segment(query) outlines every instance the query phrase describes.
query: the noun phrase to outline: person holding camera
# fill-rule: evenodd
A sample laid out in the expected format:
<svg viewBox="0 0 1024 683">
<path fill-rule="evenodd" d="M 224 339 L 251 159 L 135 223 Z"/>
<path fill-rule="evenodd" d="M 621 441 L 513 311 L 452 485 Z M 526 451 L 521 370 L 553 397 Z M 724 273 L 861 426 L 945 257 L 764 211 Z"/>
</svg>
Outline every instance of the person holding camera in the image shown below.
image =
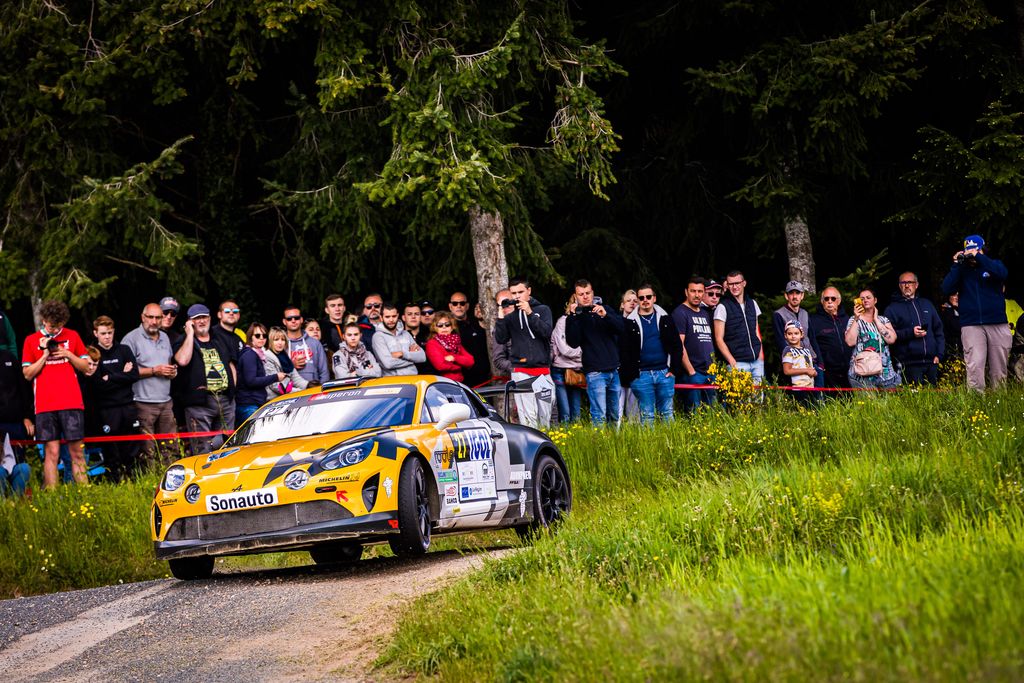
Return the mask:
<svg viewBox="0 0 1024 683">
<path fill-rule="evenodd" d="M 586 278 L 575 282 L 576 301 L 570 305 L 565 334 L 567 344 L 571 347 L 582 349 L 582 366 L 586 377 L 592 424 L 599 427 L 607 422 L 617 426 L 620 419 L 619 400 L 621 389 L 618 373 L 620 363 L 618 338 L 624 332 L 624 319 L 613 309 L 604 306 L 601 298 L 595 296 L 592 284 Z"/>
<path fill-rule="evenodd" d="M 967 370 L 967 384 L 972 390 L 983 391 L 986 387 L 986 364 L 988 368 L 988 384 L 994 388 L 1005 381 L 1012 338 L 1006 313 L 1005 296 L 1003 290 L 1008 274 L 1007 267 L 999 260 L 989 257 L 985 252 L 985 240 L 979 235 L 975 234 L 965 237 L 962 250 L 954 254 L 952 267 L 942 283 L 943 292 L 948 296 L 959 292 L 959 316 L 961 327 L 961 338 Z"/>
<path fill-rule="evenodd" d="M 381 368 L 373 354 L 367 348 L 363 341 L 362 328 L 358 322 L 349 322 L 343 328 L 343 343 L 340 349 L 332 356 L 333 371 L 335 379 L 342 379 L 356 377 L 382 377 L 382 372 Z"/>
<path fill-rule="evenodd" d="M 66 439 L 71 456 L 72 474 L 76 483 L 87 483 L 84 455 L 84 403 L 76 372 L 84 373 L 89 369 L 88 354 L 85 346 L 78 334 L 64 326 L 70 316 L 67 306 L 62 302 L 50 300 L 43 303 L 38 312 L 44 326 L 25 339 L 22 356 L 22 368 L 25 379 L 35 383 L 36 437 L 44 443 L 43 488 L 51 489 L 57 486 L 57 468 L 61 438 Z"/>
<path fill-rule="evenodd" d="M 520 277 L 512 279 L 509 284 L 510 298 L 499 302 L 497 319 L 495 323 L 494 338 L 497 344 L 510 343 L 512 370 L 511 379 L 517 382 L 532 381 L 532 393 L 515 393 L 515 400 L 521 424 L 535 428 L 549 428 L 554 398 L 554 384 L 551 377 L 550 362 L 550 341 L 553 328 L 553 319 L 550 309 L 532 296 L 532 288 L 528 280 Z"/>
</svg>

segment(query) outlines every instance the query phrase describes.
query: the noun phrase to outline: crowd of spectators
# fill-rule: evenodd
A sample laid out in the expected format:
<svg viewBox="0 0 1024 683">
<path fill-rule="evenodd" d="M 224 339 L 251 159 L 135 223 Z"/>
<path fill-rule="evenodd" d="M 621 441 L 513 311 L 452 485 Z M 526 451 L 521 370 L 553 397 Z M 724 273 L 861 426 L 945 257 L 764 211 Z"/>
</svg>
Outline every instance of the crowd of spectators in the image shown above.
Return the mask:
<svg viewBox="0 0 1024 683">
<path fill-rule="evenodd" d="M 759 303 L 748 295 L 744 273 L 732 270 L 723 281 L 691 276 L 679 305 L 670 312 L 659 305 L 654 285 L 644 283 L 622 295 L 618 308 L 605 302 L 588 279 L 577 280 L 559 316 L 534 296 L 530 280 L 516 277 L 495 298 L 497 314 L 491 341 L 481 323 L 483 311 L 462 291 L 452 293 L 444 310 L 425 300 L 398 307 L 374 292 L 365 297 L 360 312 L 348 312 L 342 294 L 327 295 L 322 319 L 306 316 L 298 306 L 285 306 L 279 326 L 254 322 L 241 329 L 242 310 L 233 299 L 224 300 L 213 313 L 203 302 L 184 307 L 170 295 L 143 308 L 139 325 L 117 341 L 114 321 L 106 315 L 95 318 L 89 345 L 66 324 L 70 316 L 66 304 L 48 300 L 37 310 L 43 325 L 25 338 L 19 359 L 11 322 L 0 311 L 0 431 L 3 447 L 0 487 L 23 491 L 28 469 L 15 456 L 10 441 L 33 437 L 43 443 L 43 484 L 55 487 L 62 440 L 66 445 L 69 472 L 75 481 L 85 481 L 84 437 L 98 435 L 158 435 L 154 438 L 113 442 L 103 449 L 113 478 L 128 477 L 135 468 L 166 463 L 180 453 L 177 439 L 158 437 L 190 431 L 193 453 L 218 448 L 224 436 L 273 397 L 341 378 L 436 374 L 477 387 L 490 382 L 495 372 L 528 390 L 514 393 L 517 421 L 538 428 L 581 418 L 586 395 L 591 423 L 617 425 L 625 416 L 646 424 L 673 417 L 677 385 L 682 384 L 680 403 L 687 412 L 716 401 L 714 366 L 749 372 L 757 385 L 765 381 L 765 360 Z M 1005 381 L 1012 337 L 1004 293 L 1007 267 L 987 255 L 983 238 L 968 236 L 943 283 L 942 307 L 919 295 L 916 273 L 904 271 L 883 314 L 875 290 L 861 289 L 848 312 L 838 288 L 826 285 L 813 311 L 803 305 L 809 286 L 796 280 L 785 283 L 784 304 L 772 313 L 772 333 L 780 362 L 773 372 L 805 392 L 793 392 L 800 400 L 814 401 L 822 389 L 887 388 L 904 383 L 936 384 L 939 365 L 947 355 L 964 355 L 968 387 L 979 390 Z"/>
</svg>

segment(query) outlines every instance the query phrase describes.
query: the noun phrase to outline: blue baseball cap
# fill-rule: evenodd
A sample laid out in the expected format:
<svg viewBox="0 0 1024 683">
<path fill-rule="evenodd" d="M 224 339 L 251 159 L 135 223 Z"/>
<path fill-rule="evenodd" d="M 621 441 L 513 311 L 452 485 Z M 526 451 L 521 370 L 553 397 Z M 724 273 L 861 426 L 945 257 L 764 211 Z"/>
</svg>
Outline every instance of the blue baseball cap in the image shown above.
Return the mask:
<svg viewBox="0 0 1024 683">
<path fill-rule="evenodd" d="M 210 311 L 208 307 L 202 304 L 197 303 L 190 306 L 187 313 L 190 320 L 202 316 L 210 316 Z"/>
<path fill-rule="evenodd" d="M 982 249 L 985 245 L 985 241 L 982 236 L 976 234 L 974 235 L 970 235 L 965 238 L 963 244 L 963 249 Z"/>
</svg>

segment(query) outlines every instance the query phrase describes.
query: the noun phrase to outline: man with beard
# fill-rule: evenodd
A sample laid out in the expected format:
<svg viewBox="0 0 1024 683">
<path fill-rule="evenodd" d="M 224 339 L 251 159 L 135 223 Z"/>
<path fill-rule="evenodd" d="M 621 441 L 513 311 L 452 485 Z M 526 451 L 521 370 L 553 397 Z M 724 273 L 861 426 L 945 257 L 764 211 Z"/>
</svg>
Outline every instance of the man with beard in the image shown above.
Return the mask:
<svg viewBox="0 0 1024 683">
<path fill-rule="evenodd" d="M 175 359 L 185 377 L 182 398 L 184 404 L 187 429 L 192 432 L 233 431 L 235 418 L 235 374 L 230 362 L 232 350 L 226 341 L 220 335 L 211 335 L 211 320 L 209 308 L 202 304 L 193 304 L 188 310 L 188 317 L 184 329 L 185 333 L 175 353 Z M 193 454 L 205 453 L 217 449 L 224 440 L 223 434 L 212 437 L 193 437 L 192 442 Z"/>
<path fill-rule="evenodd" d="M 412 335 L 402 327 L 397 307 L 389 302 L 382 305 L 381 321 L 378 325 L 372 341 L 372 350 L 382 369 L 382 376 L 409 375 L 417 374 L 416 364 L 426 362 L 426 355 L 422 347 L 418 345 Z"/>
</svg>

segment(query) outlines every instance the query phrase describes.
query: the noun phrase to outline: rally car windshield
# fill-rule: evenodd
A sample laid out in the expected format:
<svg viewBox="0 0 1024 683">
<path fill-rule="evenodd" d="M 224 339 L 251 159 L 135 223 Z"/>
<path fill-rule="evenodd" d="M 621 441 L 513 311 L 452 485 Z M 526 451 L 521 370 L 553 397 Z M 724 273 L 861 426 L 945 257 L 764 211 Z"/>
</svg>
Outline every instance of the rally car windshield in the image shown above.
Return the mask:
<svg viewBox="0 0 1024 683">
<path fill-rule="evenodd" d="M 395 386 L 345 389 L 278 401 L 263 407 L 233 435 L 225 447 L 269 442 L 282 439 L 334 432 L 406 425 L 413 421 L 416 395 L 416 386 Z"/>
</svg>

